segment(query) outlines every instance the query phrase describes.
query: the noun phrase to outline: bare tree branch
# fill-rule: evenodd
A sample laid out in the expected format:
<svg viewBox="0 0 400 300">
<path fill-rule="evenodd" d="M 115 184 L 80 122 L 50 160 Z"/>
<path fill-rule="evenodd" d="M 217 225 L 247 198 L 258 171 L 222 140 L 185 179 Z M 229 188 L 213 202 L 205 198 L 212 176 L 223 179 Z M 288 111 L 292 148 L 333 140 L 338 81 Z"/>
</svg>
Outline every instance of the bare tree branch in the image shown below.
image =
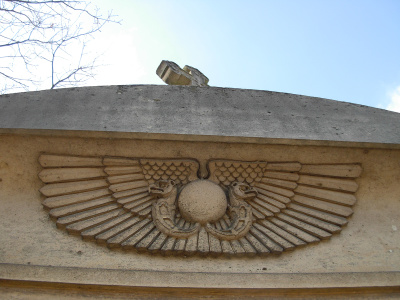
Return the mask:
<svg viewBox="0 0 400 300">
<path fill-rule="evenodd" d="M 0 93 L 4 93 L 10 90 L 19 88 L 25 90 L 35 89 L 39 79 L 43 79 L 43 69 L 47 67 L 47 75 L 44 79 L 48 78 L 51 89 L 62 86 L 74 86 L 94 76 L 96 57 L 89 57 L 87 51 L 87 45 L 96 33 L 101 31 L 104 26 L 111 22 L 118 23 L 111 11 L 104 15 L 100 14 L 98 8 L 83 0 L 0 0 L 0 58 L 2 62 L 0 77 Z"/>
</svg>

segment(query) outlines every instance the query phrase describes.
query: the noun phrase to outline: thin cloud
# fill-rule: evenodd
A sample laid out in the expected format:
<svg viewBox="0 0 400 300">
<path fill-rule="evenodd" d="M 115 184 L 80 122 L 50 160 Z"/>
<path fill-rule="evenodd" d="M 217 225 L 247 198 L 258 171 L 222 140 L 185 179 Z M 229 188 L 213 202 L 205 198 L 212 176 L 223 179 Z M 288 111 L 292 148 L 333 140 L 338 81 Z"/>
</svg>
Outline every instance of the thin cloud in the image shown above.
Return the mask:
<svg viewBox="0 0 400 300">
<path fill-rule="evenodd" d="M 399 86 L 391 93 L 390 94 L 390 98 L 391 100 L 386 109 L 389 110 L 400 113 L 400 86 Z"/>
</svg>

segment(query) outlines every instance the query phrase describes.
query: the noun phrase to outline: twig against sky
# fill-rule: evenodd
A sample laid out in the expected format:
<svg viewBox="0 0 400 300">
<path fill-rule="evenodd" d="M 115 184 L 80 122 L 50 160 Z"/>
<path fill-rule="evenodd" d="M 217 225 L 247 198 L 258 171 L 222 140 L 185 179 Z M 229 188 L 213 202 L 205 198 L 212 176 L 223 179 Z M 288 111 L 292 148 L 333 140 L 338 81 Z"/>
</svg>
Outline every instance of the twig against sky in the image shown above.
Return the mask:
<svg viewBox="0 0 400 300">
<path fill-rule="evenodd" d="M 1 0 L 0 5 L 0 57 L 1 61 L 0 72 L 3 81 L 0 87 L 0 92 L 4 93 L 20 89 L 25 90 L 35 90 L 44 83 L 49 89 L 66 86 L 74 86 L 94 76 L 96 56 L 89 52 L 87 45 L 94 36 L 98 32 L 108 23 L 113 22 L 118 23 L 111 11 L 106 14 L 101 14 L 98 8 L 85 1 L 51 0 L 36 1 L 22 0 Z"/>
</svg>

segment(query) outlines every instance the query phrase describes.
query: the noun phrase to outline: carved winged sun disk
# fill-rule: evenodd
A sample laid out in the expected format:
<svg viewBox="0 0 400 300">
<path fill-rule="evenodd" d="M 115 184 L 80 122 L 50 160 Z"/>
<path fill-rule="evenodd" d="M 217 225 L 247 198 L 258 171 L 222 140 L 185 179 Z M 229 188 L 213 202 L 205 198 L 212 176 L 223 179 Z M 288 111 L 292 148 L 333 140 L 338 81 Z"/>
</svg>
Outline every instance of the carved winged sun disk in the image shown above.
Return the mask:
<svg viewBox="0 0 400 300">
<path fill-rule="evenodd" d="M 219 230 L 214 226 L 208 223 L 205 230 L 218 238 L 225 240 L 236 240 L 241 238 L 245 236 L 249 231 L 253 223 L 252 210 L 251 206 L 243 200 L 252 201 L 258 195 L 258 191 L 248 185 L 241 182 L 234 182 L 228 188 L 230 203 L 229 210 L 229 214 L 231 218 L 231 223 L 229 227 L 225 229 Z"/>
<path fill-rule="evenodd" d="M 352 206 L 357 202 L 355 196 L 358 186 L 355 180 L 363 171 L 359 164 L 302 164 L 298 162 L 251 162 L 224 160 L 212 160 L 208 162 L 209 178 L 198 179 L 199 163 L 193 159 L 145 159 L 118 157 L 86 157 L 52 154 L 42 154 L 38 161 L 44 169 L 38 174 L 44 185 L 40 190 L 44 196 L 43 205 L 58 228 L 64 229 L 69 233 L 111 248 L 116 247 L 163 254 L 242 255 L 261 255 L 280 252 L 310 243 L 314 243 L 340 232 L 353 212 Z"/>
<path fill-rule="evenodd" d="M 153 204 L 152 211 L 152 216 L 157 228 L 163 233 L 169 236 L 173 236 L 179 238 L 187 238 L 194 234 L 199 230 L 200 226 L 198 223 L 188 228 L 184 228 L 175 223 L 175 216 L 176 208 L 174 204 L 175 203 L 178 191 L 175 182 L 172 180 L 161 180 L 149 186 L 149 193 L 156 196 L 160 199 Z"/>
</svg>

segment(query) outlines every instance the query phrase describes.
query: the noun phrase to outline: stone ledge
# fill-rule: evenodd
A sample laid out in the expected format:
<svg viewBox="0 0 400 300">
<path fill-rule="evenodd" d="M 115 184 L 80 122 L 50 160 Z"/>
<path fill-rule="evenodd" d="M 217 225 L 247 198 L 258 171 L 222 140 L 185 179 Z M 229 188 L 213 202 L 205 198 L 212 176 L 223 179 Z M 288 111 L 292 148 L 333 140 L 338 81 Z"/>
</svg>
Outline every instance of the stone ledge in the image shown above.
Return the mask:
<svg viewBox="0 0 400 300">
<path fill-rule="evenodd" d="M 133 270 L 99 269 L 67 267 L 44 266 L 12 264 L 2 263 L 0 267 L 0 280 L 16 280 L 20 281 L 96 285 L 112 286 L 143 287 L 210 288 L 268 288 L 272 289 L 283 288 L 289 289 L 300 288 L 346 288 L 369 287 L 387 287 L 400 285 L 400 272 L 368 272 L 346 273 L 281 273 L 237 273 L 197 272 L 180 272 Z"/>
<path fill-rule="evenodd" d="M 204 142 L 248 144 L 273 145 L 309 146 L 324 146 L 333 147 L 354 148 L 377 149 L 400 149 L 400 143 L 383 143 L 361 142 L 347 142 L 339 141 L 317 140 L 295 139 L 274 138 L 252 137 L 221 136 L 211 135 L 170 134 L 158 133 L 124 132 L 102 131 L 70 130 L 33 129 L 16 129 L 0 128 L 0 135 L 29 136 L 57 137 L 74 138 L 92 138 L 90 139 L 102 138 L 115 140 L 119 139 L 134 140 L 174 141 L 193 142 Z"/>
</svg>

